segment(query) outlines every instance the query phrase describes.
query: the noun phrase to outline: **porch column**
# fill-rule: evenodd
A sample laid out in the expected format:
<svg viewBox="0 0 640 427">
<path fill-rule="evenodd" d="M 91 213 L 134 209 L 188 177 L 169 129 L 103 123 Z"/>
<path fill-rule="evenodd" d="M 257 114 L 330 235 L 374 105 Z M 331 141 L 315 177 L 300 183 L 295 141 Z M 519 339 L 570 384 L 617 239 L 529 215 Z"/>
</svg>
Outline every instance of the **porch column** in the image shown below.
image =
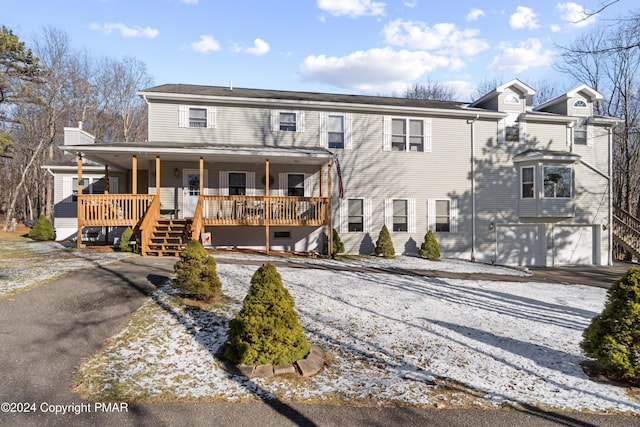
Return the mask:
<svg viewBox="0 0 640 427">
<path fill-rule="evenodd" d="M 77 229 L 77 247 L 79 250 L 82 246 L 82 236 L 83 214 L 83 208 L 81 203 L 82 187 L 82 154 L 77 152 Z"/>
<path fill-rule="evenodd" d="M 199 162 L 199 195 L 203 195 L 203 190 L 204 182 L 203 184 L 204 172 L 204 164 L 203 157 L 200 157 Z"/>
<path fill-rule="evenodd" d="M 328 200 L 327 213 L 327 230 L 328 242 L 327 246 L 328 256 L 331 257 L 332 255 L 332 236 L 331 213 L 331 204 L 332 200 L 331 183 L 331 170 L 332 164 L 330 160 L 327 166 L 328 167 L 327 182 L 327 187 L 329 202 Z"/>
<path fill-rule="evenodd" d="M 320 167 L 319 175 L 320 183 L 319 181 L 320 193 L 319 195 L 322 199 L 324 192 L 323 186 L 324 184 L 324 180 L 323 176 L 324 170 L 324 165 L 321 164 Z"/>
<path fill-rule="evenodd" d="M 104 194 L 107 195 L 108 195 L 110 190 L 109 185 L 109 169 L 108 165 L 105 165 L 104 174 Z"/>
<path fill-rule="evenodd" d="M 156 156 L 156 166 L 155 164 L 156 170 L 156 194 L 159 198 L 160 192 L 160 166 L 160 156 Z"/>
<path fill-rule="evenodd" d="M 137 156 L 133 154 L 132 159 L 132 185 L 131 194 L 137 194 Z"/>
<path fill-rule="evenodd" d="M 269 163 L 269 159 L 266 159 L 265 162 L 265 214 L 265 244 L 266 254 L 269 254 L 270 241 L 269 236 L 270 228 L 269 230 L 271 204 L 270 203 L 270 194 Z"/>
</svg>

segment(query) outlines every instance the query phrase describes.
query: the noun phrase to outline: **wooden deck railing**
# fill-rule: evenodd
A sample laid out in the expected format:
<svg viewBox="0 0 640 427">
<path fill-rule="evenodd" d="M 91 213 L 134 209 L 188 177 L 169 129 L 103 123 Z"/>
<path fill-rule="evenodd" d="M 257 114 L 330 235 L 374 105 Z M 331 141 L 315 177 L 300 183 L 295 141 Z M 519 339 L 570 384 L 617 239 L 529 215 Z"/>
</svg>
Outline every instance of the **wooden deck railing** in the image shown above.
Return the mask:
<svg viewBox="0 0 640 427">
<path fill-rule="evenodd" d="M 144 256 L 149 250 L 149 244 L 151 241 L 152 234 L 159 217 L 160 217 L 160 197 L 156 195 L 151 195 L 153 199 L 142 222 L 139 227 L 141 232 L 141 252 Z"/>
<path fill-rule="evenodd" d="M 621 208 L 614 207 L 613 218 L 613 227 L 612 232 L 616 241 L 620 244 L 627 250 L 634 254 L 636 257 L 640 257 L 640 220 Z"/>
<path fill-rule="evenodd" d="M 82 218 L 82 226 L 129 226 L 133 227 L 137 225 L 146 212 L 153 199 L 154 195 L 144 194 L 84 194 L 78 196 L 78 200 L 79 218 Z"/>
<path fill-rule="evenodd" d="M 330 219 L 329 211 L 330 199 L 322 197 L 256 196 L 201 196 L 203 225 L 207 226 L 224 225 L 264 225 L 319 226 L 326 225 Z"/>
</svg>

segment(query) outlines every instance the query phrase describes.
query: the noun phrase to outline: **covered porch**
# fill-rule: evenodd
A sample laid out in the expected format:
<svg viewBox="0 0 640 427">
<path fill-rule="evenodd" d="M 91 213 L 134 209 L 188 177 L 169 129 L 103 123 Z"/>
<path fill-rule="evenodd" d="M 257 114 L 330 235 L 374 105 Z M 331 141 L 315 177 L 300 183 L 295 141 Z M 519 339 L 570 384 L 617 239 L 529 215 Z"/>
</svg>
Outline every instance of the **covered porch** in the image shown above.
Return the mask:
<svg viewBox="0 0 640 427">
<path fill-rule="evenodd" d="M 190 239 L 200 239 L 202 232 L 208 231 L 215 236 L 216 228 L 251 227 L 253 239 L 263 233 L 261 248 L 267 252 L 271 249 L 271 227 L 326 227 L 326 234 L 331 242 L 331 153 L 326 150 L 267 147 L 227 147 L 187 146 L 179 144 L 122 143 L 118 144 L 91 144 L 65 147 L 66 151 L 73 152 L 77 159 L 77 221 L 78 225 L 77 246 L 82 247 L 82 227 L 132 227 L 140 241 L 141 255 L 176 255 Z M 83 194 L 83 158 L 104 165 L 105 183 L 111 173 L 125 174 L 124 192 L 112 193 L 107 184 L 103 194 Z"/>
</svg>

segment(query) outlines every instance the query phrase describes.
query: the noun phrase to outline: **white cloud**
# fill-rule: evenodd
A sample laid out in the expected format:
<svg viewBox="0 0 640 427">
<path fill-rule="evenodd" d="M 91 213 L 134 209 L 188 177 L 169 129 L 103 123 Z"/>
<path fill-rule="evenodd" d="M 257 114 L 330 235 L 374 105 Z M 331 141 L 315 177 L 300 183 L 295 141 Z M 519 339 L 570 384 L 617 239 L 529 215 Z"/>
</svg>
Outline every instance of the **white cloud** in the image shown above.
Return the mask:
<svg viewBox="0 0 640 427">
<path fill-rule="evenodd" d="M 208 35 L 200 35 L 200 41 L 191 43 L 190 47 L 195 51 L 204 53 L 216 51 L 220 51 L 220 45 L 212 36 Z"/>
<path fill-rule="evenodd" d="M 589 17 L 583 7 L 575 3 L 571 2 L 565 3 L 559 3 L 556 9 L 562 13 L 562 19 L 568 23 L 572 26 L 579 28 L 586 26 L 595 22 L 596 18 L 595 16 Z"/>
<path fill-rule="evenodd" d="M 495 57 L 493 62 L 489 65 L 488 70 L 506 72 L 517 74 L 531 68 L 546 66 L 551 65 L 553 60 L 553 51 L 544 49 L 542 43 L 539 39 L 529 39 L 529 40 L 521 42 L 516 46 L 506 43 L 501 43 L 500 48 L 502 55 Z"/>
<path fill-rule="evenodd" d="M 413 49 L 426 50 L 443 50 L 467 56 L 474 55 L 482 51 L 489 49 L 489 44 L 485 41 L 476 37 L 479 32 L 471 29 L 461 30 L 451 23 L 438 23 L 431 27 L 424 23 L 420 22 L 406 21 L 399 19 L 390 22 L 383 28 L 383 33 L 385 37 L 385 42 L 392 45 Z"/>
<path fill-rule="evenodd" d="M 406 7 L 410 8 L 414 8 L 417 7 L 418 3 L 416 0 L 412 1 L 404 1 L 403 5 Z"/>
<path fill-rule="evenodd" d="M 100 24 L 95 22 L 90 24 L 90 29 L 103 32 L 105 34 L 110 35 L 113 31 L 118 31 L 122 37 L 129 38 L 133 37 L 154 38 L 159 34 L 159 30 L 148 27 L 144 28 L 136 26 L 134 27 L 128 27 L 124 24 L 120 23 L 110 23 Z"/>
<path fill-rule="evenodd" d="M 321 9 L 333 15 L 338 16 L 346 15 L 353 17 L 371 15 L 383 15 L 385 12 L 385 3 L 380 2 L 376 2 L 372 0 L 317 0 L 317 6 Z"/>
<path fill-rule="evenodd" d="M 483 10 L 475 8 L 472 8 L 466 17 L 467 21 L 477 21 L 480 17 L 485 16 L 485 12 Z"/>
<path fill-rule="evenodd" d="M 367 92 L 374 92 L 395 87 L 400 83 L 406 84 L 436 69 L 441 68 L 460 65 L 443 56 L 433 55 L 425 51 L 418 52 L 403 50 L 397 51 L 390 48 L 363 50 L 342 57 L 314 56 L 307 56 L 300 67 L 300 73 L 303 78 L 308 81 L 325 83 L 343 88 L 355 89 Z"/>
<path fill-rule="evenodd" d="M 511 27 L 515 29 L 532 29 L 539 28 L 539 25 L 536 20 L 537 15 L 533 11 L 532 9 L 522 6 L 518 6 L 516 12 L 511 15 L 509 22 Z"/>
<path fill-rule="evenodd" d="M 269 44 L 259 38 L 255 38 L 253 47 L 245 48 L 237 47 L 233 49 L 238 52 L 243 52 L 255 55 L 260 56 L 264 55 L 269 52 L 270 48 Z"/>
</svg>

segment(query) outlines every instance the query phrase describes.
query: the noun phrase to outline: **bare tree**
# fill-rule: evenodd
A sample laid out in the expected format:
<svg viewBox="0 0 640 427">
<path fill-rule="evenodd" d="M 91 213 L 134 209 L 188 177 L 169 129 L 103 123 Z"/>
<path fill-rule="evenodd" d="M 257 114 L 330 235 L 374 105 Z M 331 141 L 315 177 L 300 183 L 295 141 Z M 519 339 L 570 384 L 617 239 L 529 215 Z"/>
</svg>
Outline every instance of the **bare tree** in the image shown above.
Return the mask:
<svg viewBox="0 0 640 427">
<path fill-rule="evenodd" d="M 405 89 L 404 96 L 406 98 L 412 99 L 433 100 L 449 101 L 456 98 L 457 96 L 455 89 L 448 87 L 444 84 L 427 80 L 427 82 L 421 83 L 415 83 Z"/>
</svg>

